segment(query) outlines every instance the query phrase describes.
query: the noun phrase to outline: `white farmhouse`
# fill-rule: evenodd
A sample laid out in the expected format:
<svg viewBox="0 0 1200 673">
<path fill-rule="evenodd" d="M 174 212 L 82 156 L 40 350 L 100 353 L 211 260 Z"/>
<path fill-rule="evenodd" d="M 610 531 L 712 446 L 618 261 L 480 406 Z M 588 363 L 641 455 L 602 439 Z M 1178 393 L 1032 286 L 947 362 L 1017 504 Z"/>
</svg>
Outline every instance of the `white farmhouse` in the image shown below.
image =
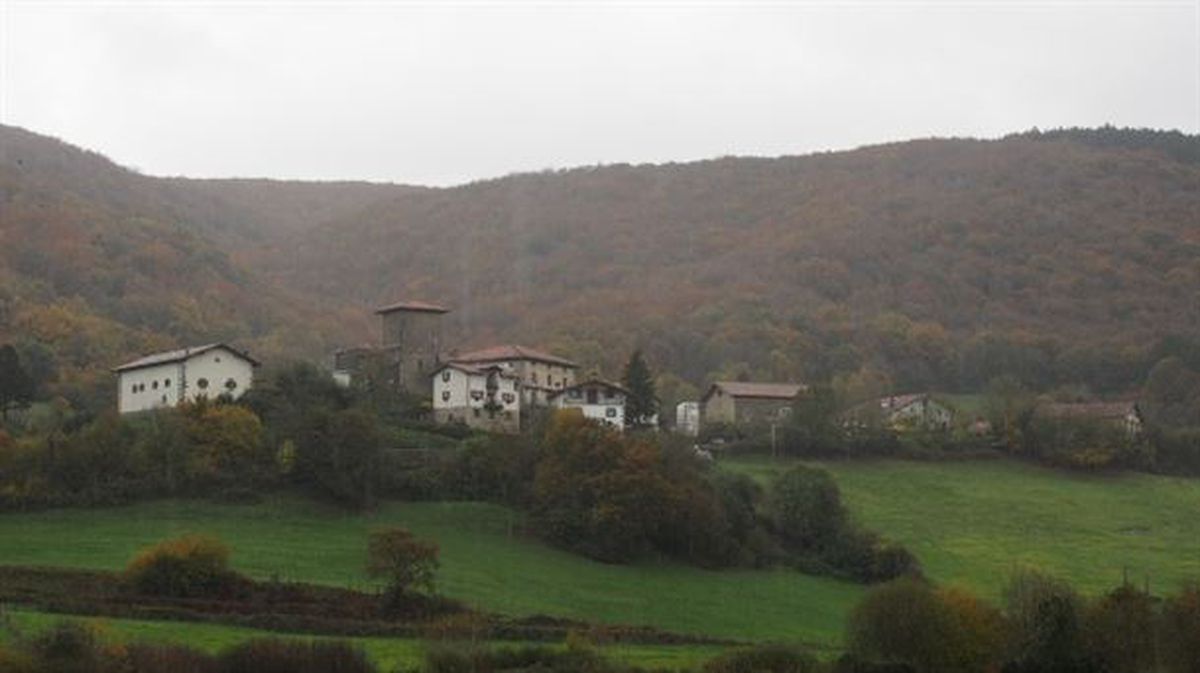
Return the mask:
<svg viewBox="0 0 1200 673">
<path fill-rule="evenodd" d="M 621 430 L 625 428 L 625 411 L 628 392 L 625 388 L 617 384 L 599 379 L 591 379 L 555 392 L 550 395 L 550 403 L 554 408 L 565 409 L 580 409 L 585 418 L 601 421 Z"/>
<path fill-rule="evenodd" d="M 466 353 L 449 355 L 443 360 L 479 367 L 499 366 L 505 371 L 516 376 L 520 382 L 523 401 L 525 405 L 540 406 L 548 405 L 553 394 L 575 384 L 577 364 L 571 360 L 528 347 L 513 345 L 500 345 Z"/>
<path fill-rule="evenodd" d="M 124 414 L 177 405 L 182 401 L 193 401 L 203 398 L 216 398 L 224 394 L 236 399 L 252 386 L 254 370 L 260 363 L 249 355 L 221 343 L 152 354 L 124 364 L 114 369 L 118 377 L 118 412 Z"/>
<path fill-rule="evenodd" d="M 498 365 L 484 367 L 458 362 L 448 362 L 433 372 L 433 408 L 435 420 L 440 423 L 462 422 L 471 427 L 493 431 L 514 433 L 519 431 L 522 399 L 520 382 L 517 375 Z"/>
</svg>

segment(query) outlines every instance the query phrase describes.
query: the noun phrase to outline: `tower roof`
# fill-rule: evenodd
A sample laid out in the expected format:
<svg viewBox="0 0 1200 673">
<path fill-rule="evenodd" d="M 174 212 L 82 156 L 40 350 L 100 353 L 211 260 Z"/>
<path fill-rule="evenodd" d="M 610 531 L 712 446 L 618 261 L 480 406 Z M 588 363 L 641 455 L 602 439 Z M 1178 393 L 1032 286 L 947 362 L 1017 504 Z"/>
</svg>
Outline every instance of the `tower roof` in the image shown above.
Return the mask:
<svg viewBox="0 0 1200 673">
<path fill-rule="evenodd" d="M 375 313 L 381 315 L 402 311 L 418 312 L 441 313 L 448 313 L 449 309 L 439 305 L 421 301 L 403 301 L 376 308 Z"/>
</svg>

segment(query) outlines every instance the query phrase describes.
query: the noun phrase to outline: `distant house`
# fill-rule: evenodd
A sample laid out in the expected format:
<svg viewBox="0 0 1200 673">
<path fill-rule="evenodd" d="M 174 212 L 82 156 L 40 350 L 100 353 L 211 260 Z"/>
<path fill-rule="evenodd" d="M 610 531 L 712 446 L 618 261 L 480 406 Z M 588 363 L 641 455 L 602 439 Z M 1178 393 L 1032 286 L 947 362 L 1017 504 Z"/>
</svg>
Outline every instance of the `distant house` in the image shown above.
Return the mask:
<svg viewBox="0 0 1200 673">
<path fill-rule="evenodd" d="M 793 383 L 763 383 L 720 381 L 712 384 L 701 400 L 702 425 L 719 424 L 746 425 L 778 421 L 790 415 L 793 404 L 799 394 L 807 389 L 805 385 Z"/>
<path fill-rule="evenodd" d="M 152 354 L 118 366 L 114 370 L 118 378 L 118 412 L 124 414 L 177 405 L 181 402 L 227 395 L 236 399 L 252 387 L 255 368 L 261 364 L 247 354 L 222 343 L 205 345 Z"/>
<path fill-rule="evenodd" d="M 1137 437 L 1143 430 L 1143 419 L 1137 404 L 1131 401 L 1112 402 L 1046 403 L 1038 405 L 1035 410 L 1035 418 L 1046 420 L 1088 420 L 1108 424 L 1123 430 L 1128 437 Z"/>
<path fill-rule="evenodd" d="M 516 376 L 498 365 L 478 366 L 457 362 L 450 362 L 439 367 L 432 373 L 433 405 L 434 419 L 440 423 L 462 422 L 471 427 L 490 431 L 515 433 L 519 431 L 522 402 L 520 382 Z"/>
<path fill-rule="evenodd" d="M 586 418 L 603 422 L 623 431 L 625 425 L 625 412 L 628 390 L 618 384 L 594 378 L 551 393 L 550 402 L 552 407 L 562 409 L 580 409 Z"/>
<path fill-rule="evenodd" d="M 862 423 L 872 418 L 877 418 L 885 425 L 897 430 L 910 429 L 948 429 L 953 421 L 953 411 L 949 408 L 933 399 L 929 394 L 918 394 L 889 395 L 852 408 L 845 415 L 846 421 Z"/>
<path fill-rule="evenodd" d="M 443 357 L 443 361 L 482 367 L 497 366 L 517 378 L 521 385 L 523 404 L 537 406 L 549 406 L 552 394 L 575 385 L 578 365 L 571 360 L 528 347 L 513 345 L 500 345 L 460 354 L 454 353 Z"/>
<path fill-rule="evenodd" d="M 700 403 L 696 401 L 684 401 L 676 405 L 675 425 L 676 431 L 682 434 L 695 437 L 699 434 L 700 426 Z"/>
</svg>

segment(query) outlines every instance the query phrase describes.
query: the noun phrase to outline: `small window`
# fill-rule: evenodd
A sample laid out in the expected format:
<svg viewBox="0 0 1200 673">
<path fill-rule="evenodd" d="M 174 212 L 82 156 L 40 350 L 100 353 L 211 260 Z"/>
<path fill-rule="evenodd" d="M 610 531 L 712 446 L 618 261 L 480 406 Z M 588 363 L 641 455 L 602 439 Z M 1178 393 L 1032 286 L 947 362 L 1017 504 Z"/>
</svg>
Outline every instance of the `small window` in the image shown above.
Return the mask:
<svg viewBox="0 0 1200 673">
<path fill-rule="evenodd" d="M 171 385 L 171 381 L 170 379 L 166 379 L 165 378 L 163 386 L 169 388 Z"/>
<path fill-rule="evenodd" d="M 165 394 L 161 397 L 162 404 L 167 404 L 168 400 L 167 395 Z"/>
<path fill-rule="evenodd" d="M 224 385 L 227 390 L 231 391 L 235 390 L 238 386 L 237 382 L 232 378 L 228 378 Z"/>
<path fill-rule="evenodd" d="M 208 389 L 209 382 L 206 378 L 199 378 L 197 381 L 197 387 L 203 390 Z"/>
<path fill-rule="evenodd" d="M 156 380 L 152 382 L 152 389 L 157 390 L 159 386 L 159 382 Z"/>
<path fill-rule="evenodd" d="M 612 407 L 606 408 L 606 417 L 611 418 L 615 418 L 617 415 L 617 409 Z"/>
<path fill-rule="evenodd" d="M 536 372 L 532 373 L 531 374 L 531 382 L 536 385 L 538 382 L 538 378 Z"/>
<path fill-rule="evenodd" d="M 215 356 L 214 361 L 218 363 L 222 362 L 221 361 L 221 357 L 218 355 L 219 356 Z"/>
<path fill-rule="evenodd" d="M 449 401 L 451 396 L 451 395 L 450 391 L 443 391 L 441 395 L 442 400 L 445 401 Z"/>
<path fill-rule="evenodd" d="M 476 418 L 480 417 L 480 409 L 478 408 L 474 408 L 473 411 Z"/>
<path fill-rule="evenodd" d="M 451 371 L 447 370 L 443 372 L 441 377 L 443 382 L 449 382 L 451 378 Z"/>
<path fill-rule="evenodd" d="M 138 389 L 137 384 L 133 384 L 132 386 L 131 384 L 131 393 L 137 393 Z"/>
</svg>

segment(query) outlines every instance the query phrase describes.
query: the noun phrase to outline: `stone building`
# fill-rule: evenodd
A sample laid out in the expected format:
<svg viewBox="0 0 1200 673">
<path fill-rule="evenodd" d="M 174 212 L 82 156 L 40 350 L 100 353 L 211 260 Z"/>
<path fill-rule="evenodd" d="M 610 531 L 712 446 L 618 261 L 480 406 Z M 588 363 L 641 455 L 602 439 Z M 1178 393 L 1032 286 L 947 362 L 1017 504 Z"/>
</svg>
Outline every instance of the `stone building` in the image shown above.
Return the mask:
<svg viewBox="0 0 1200 673">
<path fill-rule="evenodd" d="M 806 389 L 805 385 L 792 383 L 761 383 L 726 381 L 720 381 L 712 384 L 701 400 L 701 422 L 703 427 L 713 424 L 742 425 L 768 424 L 781 421 L 790 415 L 797 396 Z"/>
<path fill-rule="evenodd" d="M 431 376 L 440 364 L 439 357 L 442 347 L 443 316 L 450 311 L 438 305 L 419 301 L 404 301 L 381 307 L 375 311 L 381 321 L 379 344 L 341 349 L 334 354 L 334 377 L 339 383 L 371 389 L 387 389 L 424 397 L 431 391 Z"/>
</svg>

